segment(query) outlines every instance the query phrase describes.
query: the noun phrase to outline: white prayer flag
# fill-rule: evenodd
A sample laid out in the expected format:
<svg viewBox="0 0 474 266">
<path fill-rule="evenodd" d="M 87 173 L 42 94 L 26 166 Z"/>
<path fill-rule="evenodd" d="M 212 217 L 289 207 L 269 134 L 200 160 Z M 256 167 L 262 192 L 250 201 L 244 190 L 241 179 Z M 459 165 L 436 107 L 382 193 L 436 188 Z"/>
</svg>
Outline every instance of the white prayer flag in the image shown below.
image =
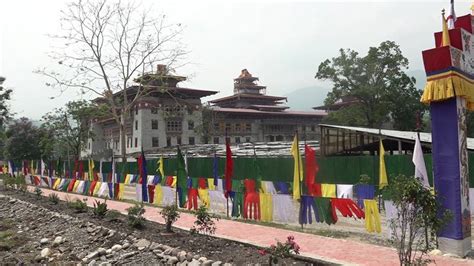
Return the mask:
<svg viewBox="0 0 474 266">
<path fill-rule="evenodd" d="M 414 163 L 415 167 L 415 177 L 420 179 L 421 183 L 426 187 L 429 188 L 430 186 L 428 181 L 428 177 L 422 149 L 421 144 L 417 133 L 416 137 L 415 144 L 412 161 Z"/>
</svg>

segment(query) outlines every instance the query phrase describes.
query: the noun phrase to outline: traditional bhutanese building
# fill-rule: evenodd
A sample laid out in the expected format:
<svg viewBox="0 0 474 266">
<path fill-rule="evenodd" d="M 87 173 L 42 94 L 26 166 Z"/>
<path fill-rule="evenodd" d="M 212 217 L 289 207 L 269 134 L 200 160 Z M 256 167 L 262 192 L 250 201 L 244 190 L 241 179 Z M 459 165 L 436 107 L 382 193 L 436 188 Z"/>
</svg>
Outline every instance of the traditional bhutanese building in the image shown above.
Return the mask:
<svg viewBox="0 0 474 266">
<path fill-rule="evenodd" d="M 192 89 L 178 86 L 179 82 L 186 81 L 185 77 L 170 74 L 165 65 L 158 65 L 157 71 L 153 73 L 147 73 L 136 79 L 137 85 L 127 88 L 126 92 L 128 101 L 133 101 L 139 90 L 145 89 L 147 92 L 137 100 L 126 122 L 126 153 L 131 154 L 140 152 L 142 148 L 146 151 L 155 150 L 162 147 L 181 145 L 191 145 L 203 143 L 199 129 L 202 125 L 202 105 L 201 98 L 218 93 L 216 91 Z M 93 138 L 88 140 L 83 156 L 87 157 L 92 155 L 107 157 L 112 154 L 121 155 L 120 128 L 113 118 L 99 120 L 95 119 L 92 123 Z M 114 94 L 118 98 L 123 98 L 123 91 Z M 100 98 L 95 100 L 99 102 L 106 99 Z"/>
<path fill-rule="evenodd" d="M 212 111 L 210 120 L 213 126 L 208 138 L 209 142 L 217 144 L 224 143 L 226 135 L 232 143 L 256 142 L 289 141 L 293 139 L 295 132 L 299 133 L 301 139 L 313 140 L 318 139 L 320 134 L 318 126 L 322 119 L 328 113 L 319 110 L 311 111 L 290 111 L 288 107 L 283 104 L 287 101 L 286 97 L 266 95 L 266 86 L 258 85 L 259 78 L 251 75 L 247 69 L 243 69 L 238 77 L 234 79 L 234 94 L 226 97 L 220 98 L 210 101 Z"/>
</svg>

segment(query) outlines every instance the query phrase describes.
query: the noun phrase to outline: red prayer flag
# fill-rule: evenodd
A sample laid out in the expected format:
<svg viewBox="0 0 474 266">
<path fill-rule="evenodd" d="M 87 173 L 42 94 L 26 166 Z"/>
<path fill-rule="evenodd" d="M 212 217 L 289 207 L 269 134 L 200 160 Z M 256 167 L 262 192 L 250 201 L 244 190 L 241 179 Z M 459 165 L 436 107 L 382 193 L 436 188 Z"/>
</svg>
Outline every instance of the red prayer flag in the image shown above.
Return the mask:
<svg viewBox="0 0 474 266">
<path fill-rule="evenodd" d="M 305 181 L 308 193 L 308 194 L 313 195 L 314 193 L 313 189 L 313 185 L 315 182 L 316 173 L 318 168 L 316 162 L 315 154 L 315 150 L 308 145 L 305 145 L 305 164 L 306 172 Z"/>
<path fill-rule="evenodd" d="M 232 190 L 232 180 L 231 180 L 233 173 L 233 165 L 232 152 L 230 148 L 230 144 L 227 138 L 226 140 L 226 156 L 225 175 L 225 196 L 228 197 L 228 195 Z"/>
</svg>

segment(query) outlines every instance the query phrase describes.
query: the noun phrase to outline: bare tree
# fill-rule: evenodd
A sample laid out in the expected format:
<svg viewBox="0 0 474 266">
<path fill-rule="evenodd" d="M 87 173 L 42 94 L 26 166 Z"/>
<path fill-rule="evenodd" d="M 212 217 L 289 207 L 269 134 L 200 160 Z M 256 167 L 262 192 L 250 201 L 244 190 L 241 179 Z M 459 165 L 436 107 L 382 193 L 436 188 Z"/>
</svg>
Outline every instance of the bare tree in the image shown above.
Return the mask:
<svg viewBox="0 0 474 266">
<path fill-rule="evenodd" d="M 165 15 L 156 18 L 151 15 L 152 9 L 140 5 L 104 0 L 80 0 L 68 4 L 66 9 L 62 11 L 61 23 L 64 34 L 51 36 L 64 44 L 52 53 L 51 57 L 58 62 L 59 70 L 42 69 L 37 72 L 51 78 L 52 82 L 46 85 L 59 88 L 62 92 L 67 89 L 75 89 L 84 94 L 94 94 L 102 98 L 104 103 L 108 108 L 110 115 L 119 126 L 120 130 L 121 154 L 122 160 L 126 161 L 126 125 L 130 112 L 134 107 L 137 101 L 158 88 L 147 86 L 134 86 L 133 91 L 127 89 L 139 75 L 151 70 L 158 64 L 165 64 L 169 70 L 178 67 L 177 63 L 183 58 L 186 53 L 180 39 L 182 28 L 180 24 L 170 24 L 166 22 Z"/>
</svg>

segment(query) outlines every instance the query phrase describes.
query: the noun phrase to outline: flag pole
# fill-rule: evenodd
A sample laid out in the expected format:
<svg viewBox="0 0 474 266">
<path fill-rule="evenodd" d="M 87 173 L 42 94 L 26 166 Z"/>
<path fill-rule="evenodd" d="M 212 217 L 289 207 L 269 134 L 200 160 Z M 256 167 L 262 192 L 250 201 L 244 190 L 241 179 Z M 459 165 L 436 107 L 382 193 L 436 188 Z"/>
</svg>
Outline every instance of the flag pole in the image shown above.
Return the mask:
<svg viewBox="0 0 474 266">
<path fill-rule="evenodd" d="M 227 195 L 226 198 L 226 213 L 228 219 L 229 217 L 229 199 L 230 195 L 229 195 L 228 191 L 223 192 Z M 227 144 L 230 145 L 230 140 L 229 142 L 227 129 L 226 127 L 225 132 L 225 136 L 226 152 L 226 164 L 227 162 Z M 226 184 L 226 188 L 228 185 L 229 184 Z M 225 191 L 225 188 L 224 189 Z"/>
<path fill-rule="evenodd" d="M 295 131 L 296 142 L 297 154 L 296 158 L 298 171 L 297 172 L 299 184 L 299 190 L 300 196 L 301 198 L 302 186 L 301 177 L 300 175 L 301 171 L 300 158 L 299 143 L 298 130 Z M 300 208 L 302 205 L 302 201 L 300 197 Z M 302 230 L 303 228 L 303 223 L 300 223 L 301 227 Z"/>
<path fill-rule="evenodd" d="M 178 161 L 179 159 L 177 155 L 177 162 L 176 175 L 176 179 L 175 196 L 175 205 L 178 210 L 179 205 L 178 204 L 178 166 L 179 168 L 178 164 L 180 163 Z M 177 148 L 179 152 L 179 144 L 177 147 Z"/>
</svg>

